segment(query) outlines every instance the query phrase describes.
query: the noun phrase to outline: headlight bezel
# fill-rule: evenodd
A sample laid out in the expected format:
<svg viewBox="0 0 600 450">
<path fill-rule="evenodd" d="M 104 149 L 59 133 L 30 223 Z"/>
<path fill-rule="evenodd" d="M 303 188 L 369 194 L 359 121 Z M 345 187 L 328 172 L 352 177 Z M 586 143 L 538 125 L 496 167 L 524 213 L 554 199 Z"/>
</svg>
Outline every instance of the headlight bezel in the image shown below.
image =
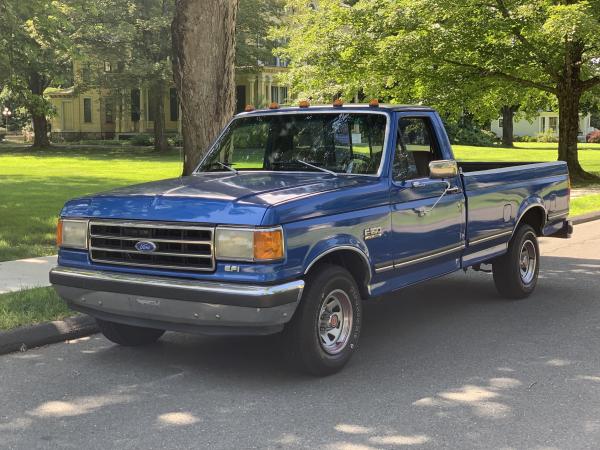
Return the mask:
<svg viewBox="0 0 600 450">
<path fill-rule="evenodd" d="M 59 248 L 83 250 L 89 250 L 89 219 L 81 219 L 59 218 L 57 226 L 57 245 Z M 81 234 L 75 238 L 72 237 L 74 229 Z"/>
<path fill-rule="evenodd" d="M 214 246 L 214 256 L 217 261 L 261 262 L 275 262 L 284 260 L 286 256 L 285 236 L 282 226 L 262 227 L 217 226 L 215 229 Z M 269 258 L 262 258 L 256 257 L 256 235 L 259 233 L 272 233 L 279 234 L 279 255 Z M 246 254 L 240 256 L 232 253 L 239 253 L 235 251 L 223 251 L 223 247 L 220 243 L 223 237 L 235 238 L 236 232 L 248 239 L 245 245 L 246 249 Z"/>
</svg>

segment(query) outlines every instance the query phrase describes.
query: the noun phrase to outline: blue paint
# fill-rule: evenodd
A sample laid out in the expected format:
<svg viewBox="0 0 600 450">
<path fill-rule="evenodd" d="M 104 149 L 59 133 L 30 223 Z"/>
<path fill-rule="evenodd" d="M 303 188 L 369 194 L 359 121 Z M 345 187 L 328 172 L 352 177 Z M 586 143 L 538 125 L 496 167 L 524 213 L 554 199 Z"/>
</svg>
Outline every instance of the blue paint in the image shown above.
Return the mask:
<svg viewBox="0 0 600 450">
<path fill-rule="evenodd" d="M 59 264 L 64 266 L 191 279 L 256 283 L 271 283 L 303 277 L 308 267 L 326 253 L 341 248 L 355 252 L 369 261 L 368 275 L 371 294 L 375 296 L 486 261 L 505 252 L 513 230 L 526 212 L 538 208 L 546 220 L 542 233 L 548 236 L 561 228 L 569 209 L 568 174 L 566 164 L 562 162 L 518 165 L 472 171 L 466 163 L 465 172 L 447 181 L 459 191 L 445 196 L 430 213 L 420 216 L 419 211 L 431 209 L 445 189 L 445 183 L 424 178 L 425 186 L 417 189 L 411 183 L 415 180 L 395 181 L 391 177 L 398 130 L 398 119 L 402 117 L 422 117 L 429 120 L 443 159 L 453 159 L 452 149 L 440 118 L 434 110 L 422 107 L 379 107 L 349 106 L 344 108 L 310 107 L 315 113 L 366 112 L 371 111 L 386 115 L 388 120 L 387 140 L 379 176 L 351 175 L 332 176 L 326 173 L 310 171 L 284 172 L 213 172 L 137 185 L 72 200 L 64 206 L 60 217 L 182 222 L 206 225 L 283 226 L 287 254 L 283 261 L 268 263 L 236 262 L 240 272 L 225 272 L 226 261 L 217 261 L 215 272 L 183 271 L 92 263 L 86 251 L 60 249 Z M 281 110 L 258 111 L 239 115 L 266 114 L 294 114 L 297 108 Z M 365 228 L 382 230 L 376 238 L 365 240 Z M 432 258 L 426 257 L 442 250 L 446 253 Z"/>
</svg>

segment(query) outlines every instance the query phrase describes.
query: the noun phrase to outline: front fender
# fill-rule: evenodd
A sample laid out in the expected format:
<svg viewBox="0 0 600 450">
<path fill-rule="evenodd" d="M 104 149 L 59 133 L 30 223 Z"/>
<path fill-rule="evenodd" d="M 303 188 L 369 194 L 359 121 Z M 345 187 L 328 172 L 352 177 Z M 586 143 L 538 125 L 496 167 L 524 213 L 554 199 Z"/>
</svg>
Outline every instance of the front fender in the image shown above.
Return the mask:
<svg viewBox="0 0 600 450">
<path fill-rule="evenodd" d="M 346 250 L 353 251 L 360 255 L 363 258 L 369 269 L 370 274 L 372 277 L 372 267 L 371 260 L 368 249 L 364 242 L 349 234 L 338 234 L 318 242 L 308 251 L 304 260 L 303 267 L 304 273 L 307 273 L 310 268 L 320 259 L 330 253 L 337 250 Z"/>
</svg>

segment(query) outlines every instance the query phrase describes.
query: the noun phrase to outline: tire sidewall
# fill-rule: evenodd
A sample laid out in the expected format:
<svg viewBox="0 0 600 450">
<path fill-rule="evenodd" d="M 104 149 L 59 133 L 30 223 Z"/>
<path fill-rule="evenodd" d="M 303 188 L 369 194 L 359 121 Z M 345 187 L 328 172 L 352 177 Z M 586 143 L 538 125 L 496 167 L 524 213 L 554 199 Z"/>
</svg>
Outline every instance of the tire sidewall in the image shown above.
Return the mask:
<svg viewBox="0 0 600 450">
<path fill-rule="evenodd" d="M 530 293 L 535 289 L 537 282 L 539 273 L 540 261 L 540 257 L 539 246 L 535 232 L 531 227 L 525 225 L 521 230 L 515 243 L 511 260 L 517 281 L 520 285 L 523 292 Z M 535 272 L 531 282 L 525 283 L 522 279 L 520 271 L 520 256 L 522 247 L 526 241 L 531 241 L 534 247 L 536 256 Z"/>
<path fill-rule="evenodd" d="M 302 299 L 307 302 L 306 319 L 308 323 L 303 324 L 311 329 L 309 338 L 312 351 L 310 352 L 318 365 L 335 369 L 344 365 L 350 358 L 358 346 L 362 321 L 362 306 L 360 294 L 355 282 L 344 269 L 335 268 L 323 272 L 313 280 L 307 292 L 307 298 Z M 328 354 L 321 345 L 319 333 L 319 323 L 321 307 L 328 295 L 336 289 L 343 290 L 349 297 L 352 307 L 352 328 L 346 344 L 343 350 L 336 354 Z"/>
</svg>

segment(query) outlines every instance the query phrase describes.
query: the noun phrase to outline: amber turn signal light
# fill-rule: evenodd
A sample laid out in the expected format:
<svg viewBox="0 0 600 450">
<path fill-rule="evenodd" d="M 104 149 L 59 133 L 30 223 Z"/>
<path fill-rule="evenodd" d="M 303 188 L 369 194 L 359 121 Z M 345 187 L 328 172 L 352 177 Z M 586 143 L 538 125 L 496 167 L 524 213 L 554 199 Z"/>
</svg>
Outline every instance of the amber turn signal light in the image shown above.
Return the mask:
<svg viewBox="0 0 600 450">
<path fill-rule="evenodd" d="M 281 229 L 275 229 L 273 230 L 264 230 L 266 231 L 256 230 L 254 233 L 254 260 L 275 260 L 282 259 L 284 255 L 284 251 L 283 234 Z"/>
<path fill-rule="evenodd" d="M 63 237 L 63 224 L 62 220 L 59 219 L 57 224 L 56 237 L 56 243 L 57 247 L 60 247 L 62 245 Z"/>
</svg>

